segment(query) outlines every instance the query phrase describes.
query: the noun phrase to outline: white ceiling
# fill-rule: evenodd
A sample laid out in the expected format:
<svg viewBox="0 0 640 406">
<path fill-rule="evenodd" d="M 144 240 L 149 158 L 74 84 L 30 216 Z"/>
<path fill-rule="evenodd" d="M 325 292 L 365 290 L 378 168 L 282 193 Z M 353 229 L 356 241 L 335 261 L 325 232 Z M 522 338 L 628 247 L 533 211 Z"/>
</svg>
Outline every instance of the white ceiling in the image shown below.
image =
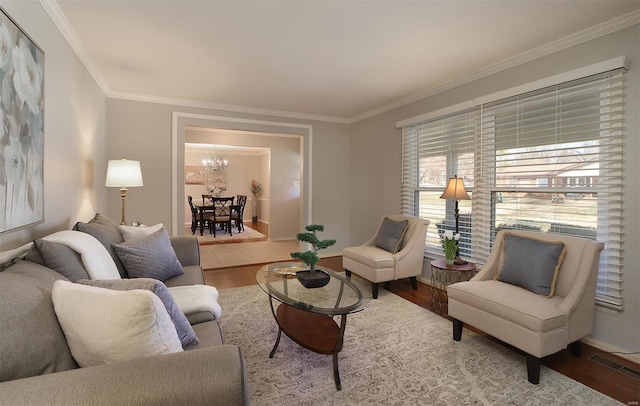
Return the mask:
<svg viewBox="0 0 640 406">
<path fill-rule="evenodd" d="M 109 97 L 171 102 L 241 111 L 272 112 L 339 122 L 351 122 L 438 91 L 447 86 L 497 71 L 602 34 L 638 22 L 640 1 L 598 0 L 418 1 L 170 1 L 40 0 Z"/>
</svg>

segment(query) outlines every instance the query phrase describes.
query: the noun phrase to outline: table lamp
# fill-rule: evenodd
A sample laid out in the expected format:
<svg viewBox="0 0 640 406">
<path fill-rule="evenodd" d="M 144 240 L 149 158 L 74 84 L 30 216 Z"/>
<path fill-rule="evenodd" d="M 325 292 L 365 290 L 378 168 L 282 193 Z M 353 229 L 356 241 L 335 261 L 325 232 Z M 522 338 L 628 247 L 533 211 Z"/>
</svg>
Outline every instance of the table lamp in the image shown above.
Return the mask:
<svg viewBox="0 0 640 406">
<path fill-rule="evenodd" d="M 105 187 L 119 187 L 122 201 L 121 225 L 125 225 L 125 202 L 127 187 L 138 187 L 143 186 L 143 182 L 140 164 L 140 162 L 126 159 L 119 160 L 109 160 L 108 163 Z"/>
<path fill-rule="evenodd" d="M 455 221 L 455 233 L 459 234 L 459 215 L 458 200 L 469 200 L 471 199 L 465 189 L 463 179 L 454 175 L 454 177 L 449 179 L 449 182 L 444 192 L 439 198 L 455 201 L 455 209 L 454 213 Z M 456 256 L 453 263 L 458 265 L 467 263 L 467 261 L 461 259 L 459 255 L 459 247 L 456 252 Z"/>
</svg>

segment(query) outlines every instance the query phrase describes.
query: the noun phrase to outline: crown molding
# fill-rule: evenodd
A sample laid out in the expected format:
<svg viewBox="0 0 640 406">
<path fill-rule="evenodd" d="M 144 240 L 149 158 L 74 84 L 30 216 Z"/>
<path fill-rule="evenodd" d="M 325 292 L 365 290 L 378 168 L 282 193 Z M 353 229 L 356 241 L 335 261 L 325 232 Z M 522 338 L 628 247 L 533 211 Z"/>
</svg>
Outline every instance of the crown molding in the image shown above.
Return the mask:
<svg viewBox="0 0 640 406">
<path fill-rule="evenodd" d="M 437 94 L 523 64 L 606 35 L 640 23 L 640 9 L 632 12 L 544 45 L 525 52 L 483 69 L 466 76 L 414 94 L 391 103 L 350 118 L 350 123 L 354 123 L 388 111 Z"/>
<path fill-rule="evenodd" d="M 195 100 L 175 98 L 115 91 L 111 91 L 107 96 L 110 98 L 173 105 L 187 107 L 191 107 L 242 113 L 291 118 L 298 119 L 350 124 L 350 120 L 346 118 L 318 115 L 269 109 L 241 106 L 208 102 Z"/>
<path fill-rule="evenodd" d="M 39 0 L 40 3 L 76 54 L 106 96 L 110 93 L 110 88 L 104 77 L 102 76 L 90 57 L 84 46 L 71 26 L 66 17 L 55 0 Z"/>
</svg>

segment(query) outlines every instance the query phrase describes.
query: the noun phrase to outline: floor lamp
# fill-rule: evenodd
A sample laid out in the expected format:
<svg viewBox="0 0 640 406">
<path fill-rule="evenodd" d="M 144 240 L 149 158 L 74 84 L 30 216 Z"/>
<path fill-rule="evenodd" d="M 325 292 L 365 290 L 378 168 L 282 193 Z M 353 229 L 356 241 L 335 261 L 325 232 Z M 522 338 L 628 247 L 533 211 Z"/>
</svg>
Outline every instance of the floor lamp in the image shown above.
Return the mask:
<svg viewBox="0 0 640 406">
<path fill-rule="evenodd" d="M 455 221 L 455 233 L 459 234 L 459 215 L 458 200 L 469 200 L 471 199 L 465 189 L 463 179 L 454 175 L 454 177 L 449 179 L 449 182 L 444 192 L 439 198 L 455 201 L 455 209 L 454 213 Z M 453 263 L 458 265 L 467 263 L 467 261 L 461 259 L 459 255 L 459 247 L 456 252 L 456 256 Z"/>
<path fill-rule="evenodd" d="M 121 225 L 125 225 L 125 202 L 127 187 L 138 187 L 143 186 L 143 182 L 140 164 L 140 162 L 126 159 L 119 160 L 109 160 L 108 163 L 105 187 L 119 187 L 122 201 L 121 218 Z"/>
</svg>

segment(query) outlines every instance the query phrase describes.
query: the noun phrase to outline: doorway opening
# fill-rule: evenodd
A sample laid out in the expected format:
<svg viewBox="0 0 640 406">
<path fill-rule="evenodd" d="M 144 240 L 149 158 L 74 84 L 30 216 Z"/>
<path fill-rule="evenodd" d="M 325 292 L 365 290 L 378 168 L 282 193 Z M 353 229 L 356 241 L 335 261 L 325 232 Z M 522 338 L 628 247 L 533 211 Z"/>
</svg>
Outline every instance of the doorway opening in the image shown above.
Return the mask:
<svg viewBox="0 0 640 406">
<path fill-rule="evenodd" d="M 269 175 L 268 182 L 268 209 L 262 210 L 269 224 L 269 239 L 277 242 L 293 239 L 302 226 L 311 222 L 311 154 L 312 126 L 293 123 L 267 121 L 174 112 L 173 117 L 172 146 L 172 235 L 179 235 L 184 233 L 183 223 L 186 198 L 184 183 L 185 175 L 185 145 L 189 142 L 198 141 L 198 137 L 209 138 L 206 143 L 212 142 L 216 145 L 240 146 L 256 148 L 269 148 L 268 171 Z M 218 132 L 218 138 L 211 140 L 211 132 Z"/>
</svg>

